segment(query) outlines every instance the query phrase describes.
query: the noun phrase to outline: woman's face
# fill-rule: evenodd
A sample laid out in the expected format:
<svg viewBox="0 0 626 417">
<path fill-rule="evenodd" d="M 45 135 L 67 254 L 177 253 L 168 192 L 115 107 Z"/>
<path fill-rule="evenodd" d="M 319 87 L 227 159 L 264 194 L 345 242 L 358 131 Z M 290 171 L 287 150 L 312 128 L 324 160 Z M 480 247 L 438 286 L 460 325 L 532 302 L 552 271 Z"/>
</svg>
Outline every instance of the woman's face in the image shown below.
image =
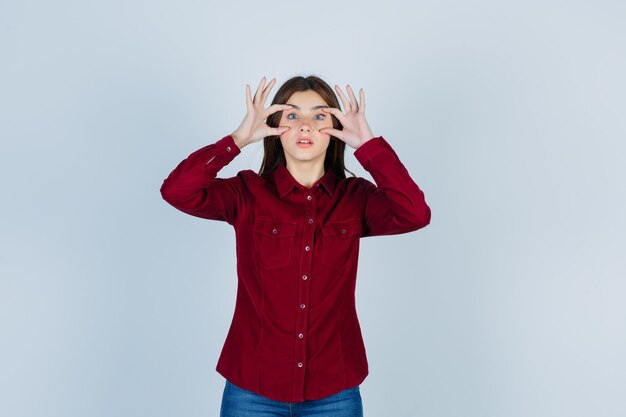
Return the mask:
<svg viewBox="0 0 626 417">
<path fill-rule="evenodd" d="M 288 165 L 301 162 L 315 162 L 321 160 L 322 167 L 331 136 L 318 131 L 322 128 L 333 128 L 331 114 L 322 112 L 320 108 L 329 106 L 316 91 L 310 90 L 299 92 L 293 93 L 286 103 L 297 107 L 283 111 L 280 121 L 278 126 L 290 126 L 289 130 L 280 136 L 281 143 L 285 153 L 285 157 Z M 308 139 L 311 144 L 298 144 L 301 139 Z"/>
</svg>

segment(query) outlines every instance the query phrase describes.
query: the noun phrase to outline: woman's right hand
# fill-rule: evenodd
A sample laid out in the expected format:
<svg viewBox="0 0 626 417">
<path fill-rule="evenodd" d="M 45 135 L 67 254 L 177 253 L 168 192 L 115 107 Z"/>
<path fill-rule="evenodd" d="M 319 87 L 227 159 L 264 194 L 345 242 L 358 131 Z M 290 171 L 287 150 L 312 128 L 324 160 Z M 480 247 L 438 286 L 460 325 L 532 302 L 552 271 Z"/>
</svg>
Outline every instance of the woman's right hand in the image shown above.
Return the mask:
<svg viewBox="0 0 626 417">
<path fill-rule="evenodd" d="M 268 85 L 264 87 L 266 79 L 264 75 L 260 84 L 256 91 L 254 98 L 251 98 L 251 91 L 250 86 L 246 83 L 246 99 L 247 113 L 240 125 L 231 135 L 239 148 L 258 141 L 267 136 L 276 135 L 280 135 L 290 129 L 290 127 L 279 127 L 273 128 L 268 126 L 265 121 L 269 116 L 276 112 L 291 109 L 292 105 L 282 104 L 275 104 L 266 109 L 264 107 L 267 98 L 275 82 L 275 78 L 272 79 Z"/>
</svg>

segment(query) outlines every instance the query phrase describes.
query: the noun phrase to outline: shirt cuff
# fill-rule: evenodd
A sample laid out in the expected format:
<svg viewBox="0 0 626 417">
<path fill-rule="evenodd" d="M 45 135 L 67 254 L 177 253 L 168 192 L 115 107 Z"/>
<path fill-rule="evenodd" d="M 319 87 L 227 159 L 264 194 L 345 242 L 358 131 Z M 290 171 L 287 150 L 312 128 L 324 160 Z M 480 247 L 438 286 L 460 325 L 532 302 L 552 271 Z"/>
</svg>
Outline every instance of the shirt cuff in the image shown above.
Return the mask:
<svg viewBox="0 0 626 417">
<path fill-rule="evenodd" d="M 378 136 L 371 139 L 367 141 L 360 146 L 354 151 L 354 155 L 357 160 L 364 166 L 370 161 L 380 154 L 387 152 L 391 152 L 397 157 L 394 150 L 386 140 L 382 136 Z"/>
<path fill-rule="evenodd" d="M 198 175 L 211 177 L 216 175 L 216 173 L 231 162 L 235 157 L 241 153 L 241 149 L 236 144 L 232 136 L 228 135 L 195 151 L 189 155 L 185 162 L 186 168 L 194 170 L 199 169 Z"/>
<path fill-rule="evenodd" d="M 224 157 L 230 161 L 231 160 L 240 153 L 241 153 L 241 149 L 237 145 L 232 136 L 228 135 L 221 139 L 216 142 L 215 143 L 216 150 L 220 150 L 224 153 Z"/>
</svg>

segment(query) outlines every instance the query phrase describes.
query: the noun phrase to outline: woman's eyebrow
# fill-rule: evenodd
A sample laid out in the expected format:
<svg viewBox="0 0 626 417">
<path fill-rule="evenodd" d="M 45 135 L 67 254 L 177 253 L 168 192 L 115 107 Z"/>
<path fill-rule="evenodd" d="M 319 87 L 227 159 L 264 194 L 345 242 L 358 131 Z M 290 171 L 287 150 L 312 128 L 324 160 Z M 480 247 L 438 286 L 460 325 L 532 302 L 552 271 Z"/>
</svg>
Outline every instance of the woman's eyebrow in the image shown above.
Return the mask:
<svg viewBox="0 0 626 417">
<path fill-rule="evenodd" d="M 318 105 L 310 108 L 310 110 L 320 109 L 321 108 L 326 108 L 329 106 L 325 105 Z M 294 104 L 289 103 L 285 103 L 289 105 L 290 105 L 299 110 L 301 110 L 302 109 L 298 106 Z"/>
</svg>

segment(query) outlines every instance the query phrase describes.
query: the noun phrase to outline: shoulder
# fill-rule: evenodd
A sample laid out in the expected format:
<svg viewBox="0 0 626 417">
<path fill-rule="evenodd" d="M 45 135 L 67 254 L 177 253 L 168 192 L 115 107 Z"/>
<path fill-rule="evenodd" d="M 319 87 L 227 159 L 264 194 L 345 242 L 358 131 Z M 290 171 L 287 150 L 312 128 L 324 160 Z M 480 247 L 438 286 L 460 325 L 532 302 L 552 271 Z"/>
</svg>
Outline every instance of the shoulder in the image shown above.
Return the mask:
<svg viewBox="0 0 626 417">
<path fill-rule="evenodd" d="M 258 179 L 262 178 L 253 170 L 251 169 L 248 169 L 244 170 L 240 170 L 237 174 L 237 176 L 241 178 L 252 179 Z"/>
<path fill-rule="evenodd" d="M 376 185 L 368 179 L 361 177 L 356 177 L 348 176 L 347 178 L 343 178 L 338 180 L 337 186 L 345 190 L 350 190 L 353 192 L 369 194 L 376 190 Z"/>
<path fill-rule="evenodd" d="M 238 171 L 235 175 L 230 177 L 224 178 L 224 180 L 230 182 L 234 182 L 248 185 L 264 181 L 256 172 L 250 169 L 245 169 L 247 170 L 242 170 Z"/>
<path fill-rule="evenodd" d="M 262 181 L 261 177 L 259 177 L 253 170 L 244 170 L 238 171 L 235 175 L 227 177 L 217 177 L 212 180 L 218 182 L 234 187 L 250 188 L 250 185 Z"/>
<path fill-rule="evenodd" d="M 267 176 L 261 176 L 255 171 L 251 169 L 246 169 L 238 172 L 236 176 L 241 183 L 245 184 L 245 186 L 251 190 L 259 190 L 259 188 L 268 189 L 272 189 L 271 183 Z"/>
</svg>

